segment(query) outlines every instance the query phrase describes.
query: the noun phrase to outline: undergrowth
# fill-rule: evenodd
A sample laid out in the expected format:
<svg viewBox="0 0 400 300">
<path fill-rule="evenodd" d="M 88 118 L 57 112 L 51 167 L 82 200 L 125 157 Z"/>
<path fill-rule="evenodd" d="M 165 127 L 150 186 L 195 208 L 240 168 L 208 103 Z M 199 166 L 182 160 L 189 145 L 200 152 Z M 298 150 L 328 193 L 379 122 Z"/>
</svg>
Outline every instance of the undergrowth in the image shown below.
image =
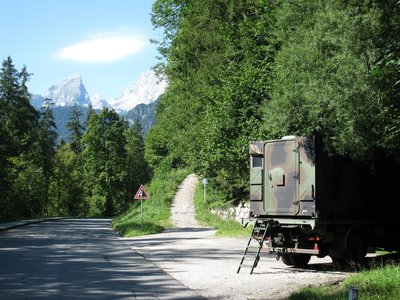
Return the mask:
<svg viewBox="0 0 400 300">
<path fill-rule="evenodd" d="M 162 232 L 164 228 L 173 227 L 170 221 L 170 209 L 173 198 L 179 185 L 188 174 L 188 171 L 184 170 L 172 170 L 171 172 L 155 175 L 151 183 L 145 187 L 150 196 L 150 200 L 143 200 L 143 225 L 142 227 L 141 208 L 140 200 L 134 200 L 132 195 L 132 203 L 127 212 L 119 216 L 113 220 L 112 227 L 123 236 L 128 237 L 151 234 Z"/>
<path fill-rule="evenodd" d="M 217 215 L 211 213 L 211 208 L 227 208 L 226 203 L 222 201 L 223 197 L 221 192 L 213 188 L 212 182 L 206 186 L 206 196 L 204 197 L 204 188 L 202 183 L 200 182 L 195 190 L 194 201 L 196 213 L 196 218 L 199 223 L 204 226 L 209 227 L 215 228 L 217 231 L 217 235 L 222 236 L 233 237 L 246 236 L 250 236 L 251 230 L 249 227 L 245 228 L 238 222 L 232 218 L 226 220 L 222 219 Z"/>
</svg>

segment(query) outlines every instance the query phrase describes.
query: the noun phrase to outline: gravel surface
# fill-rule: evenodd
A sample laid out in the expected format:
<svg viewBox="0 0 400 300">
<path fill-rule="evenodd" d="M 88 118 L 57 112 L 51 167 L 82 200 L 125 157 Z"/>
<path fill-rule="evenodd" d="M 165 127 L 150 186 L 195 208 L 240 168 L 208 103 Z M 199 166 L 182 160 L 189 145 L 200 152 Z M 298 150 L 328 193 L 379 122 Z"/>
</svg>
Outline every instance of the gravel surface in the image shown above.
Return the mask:
<svg viewBox="0 0 400 300">
<path fill-rule="evenodd" d="M 248 238 L 220 238 L 215 236 L 215 230 L 199 226 L 194 217 L 193 198 L 194 190 L 198 180 L 194 175 L 189 175 L 180 186 L 174 200 L 171 210 L 171 218 L 178 227 L 165 230 L 160 234 L 131 238 L 121 238 L 133 249 L 194 291 L 205 298 L 212 299 L 285 299 L 294 291 L 302 287 L 312 285 L 337 283 L 343 280 L 348 274 L 335 269 L 329 257 L 321 259 L 313 257 L 307 269 L 298 269 L 284 265 L 282 261 L 277 261 L 275 256 L 268 253 L 262 252 L 258 265 L 251 276 L 249 268 L 244 268 L 237 274 L 238 266 Z"/>
</svg>

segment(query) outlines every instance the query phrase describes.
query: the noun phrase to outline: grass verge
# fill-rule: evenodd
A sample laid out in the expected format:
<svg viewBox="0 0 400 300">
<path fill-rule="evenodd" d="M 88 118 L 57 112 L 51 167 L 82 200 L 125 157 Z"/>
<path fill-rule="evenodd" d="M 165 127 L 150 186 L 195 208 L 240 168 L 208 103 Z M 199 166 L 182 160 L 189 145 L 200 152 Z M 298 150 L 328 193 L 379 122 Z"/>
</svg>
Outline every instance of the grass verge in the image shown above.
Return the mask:
<svg viewBox="0 0 400 300">
<path fill-rule="evenodd" d="M 354 287 L 358 289 L 358 293 L 359 299 L 373 300 L 378 299 L 399 299 L 400 289 L 400 265 L 390 264 L 388 265 L 356 274 L 343 281 L 341 284 L 333 286 L 322 286 L 305 288 L 291 295 L 290 300 L 311 300 L 324 299 L 328 300 L 345 299 L 349 299 L 349 288 Z"/>
<path fill-rule="evenodd" d="M 150 200 L 143 200 L 143 229 L 142 231 L 141 213 L 140 200 L 132 200 L 132 204 L 130 208 L 126 213 L 115 218 L 112 223 L 112 228 L 123 236 L 128 237 L 151 234 L 162 232 L 164 228 L 173 227 L 170 221 L 170 209 L 173 198 L 179 185 L 188 174 L 188 171 L 184 170 L 173 170 L 166 174 L 156 174 L 150 184 L 146 188 L 150 196 Z"/>
<path fill-rule="evenodd" d="M 242 225 L 233 219 L 229 219 L 225 220 L 221 218 L 217 215 L 211 213 L 211 208 L 224 208 L 225 204 L 219 199 L 223 199 L 222 198 L 219 192 L 212 187 L 212 183 L 207 185 L 206 194 L 206 203 L 204 200 L 204 194 L 203 187 L 202 183 L 199 183 L 195 191 L 194 199 L 194 203 L 196 212 L 196 220 L 202 225 L 207 227 L 211 227 L 217 229 L 217 235 L 220 236 L 231 237 L 250 236 L 251 232 L 251 227 L 243 228 Z"/>
</svg>

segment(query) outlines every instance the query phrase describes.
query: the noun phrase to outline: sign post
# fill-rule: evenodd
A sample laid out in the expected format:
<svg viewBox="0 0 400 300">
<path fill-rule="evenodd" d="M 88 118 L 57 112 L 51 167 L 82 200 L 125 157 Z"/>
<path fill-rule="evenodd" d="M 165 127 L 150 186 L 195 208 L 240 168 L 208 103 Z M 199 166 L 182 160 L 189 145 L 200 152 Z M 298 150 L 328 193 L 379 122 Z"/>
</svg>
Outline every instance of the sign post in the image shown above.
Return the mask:
<svg viewBox="0 0 400 300">
<path fill-rule="evenodd" d="M 208 183 L 208 181 L 205 177 L 202 181 L 203 185 L 203 189 L 204 195 L 203 194 L 204 203 L 206 203 L 206 186 Z"/>
<path fill-rule="evenodd" d="M 140 186 L 134 197 L 135 200 L 141 200 L 141 229 L 143 232 L 143 200 L 146 200 L 150 198 L 149 194 L 148 193 L 143 185 L 140 185 Z"/>
</svg>

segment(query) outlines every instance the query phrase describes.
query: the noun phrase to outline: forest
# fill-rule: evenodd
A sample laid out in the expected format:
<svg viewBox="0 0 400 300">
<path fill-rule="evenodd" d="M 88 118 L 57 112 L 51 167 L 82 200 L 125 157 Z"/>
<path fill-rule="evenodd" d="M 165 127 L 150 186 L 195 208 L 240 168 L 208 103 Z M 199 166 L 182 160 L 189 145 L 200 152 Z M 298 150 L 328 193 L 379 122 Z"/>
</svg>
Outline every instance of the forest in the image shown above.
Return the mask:
<svg viewBox="0 0 400 300">
<path fill-rule="evenodd" d="M 113 216 L 124 212 L 132 201 L 132 196 L 140 185 L 150 179 L 150 171 L 144 159 L 144 141 L 141 134 L 142 128 L 138 122 L 129 127 L 114 110 L 104 109 L 97 114 L 90 106 L 85 124 L 81 124 L 81 111 L 75 106 L 71 111 L 67 126 L 70 133 L 70 140 L 56 144 L 57 134 L 50 99 L 46 99 L 41 111 L 36 111 L 29 102 L 30 97 L 26 84 L 30 76 L 25 65 L 20 72 L 15 67 L 12 60 L 10 56 L 3 61 L 0 75 L 0 220 L 7 220 L 28 217 L 59 216 Z"/>
<path fill-rule="evenodd" d="M 145 143 L 145 157 L 153 169 L 189 168 L 197 174 L 211 179 L 225 202 L 239 202 L 248 198 L 248 146 L 250 141 L 273 139 L 288 135 L 318 136 L 323 140 L 327 153 L 344 155 L 374 168 L 374 162 L 380 156 L 393 156 L 399 161 L 400 135 L 400 4 L 397 0 L 198 0 L 156 0 L 153 6 L 152 20 L 154 27 L 163 33 L 157 41 L 160 57 L 156 70 L 167 75 L 169 86 L 157 108 L 156 125 L 148 133 Z"/>
<path fill-rule="evenodd" d="M 25 66 L 18 72 L 10 57 L 4 59 L 0 73 L 0 219 L 48 215 L 97 216 L 116 216 L 126 209 L 137 186 L 151 180 L 151 174 L 167 174 L 176 169 L 185 169 L 209 180 L 224 202 L 232 203 L 246 200 L 248 196 L 248 146 L 250 141 L 274 139 L 287 135 L 320 136 L 328 153 L 344 155 L 374 168 L 376 157 L 389 156 L 400 159 L 400 2 L 396 0 L 155 0 L 151 20 L 160 37 L 154 40 L 160 53 L 159 62 L 154 68 L 161 76 L 166 76 L 169 86 L 157 105 L 155 126 L 142 138 L 140 124 L 130 127 L 112 110 L 105 109 L 97 114 L 91 110 L 84 125 L 79 122 L 79 110 L 74 110 L 69 117 L 70 140 L 57 144 L 50 100 L 39 113 L 29 103 L 29 92 L 26 85 L 30 75 Z"/>
</svg>

